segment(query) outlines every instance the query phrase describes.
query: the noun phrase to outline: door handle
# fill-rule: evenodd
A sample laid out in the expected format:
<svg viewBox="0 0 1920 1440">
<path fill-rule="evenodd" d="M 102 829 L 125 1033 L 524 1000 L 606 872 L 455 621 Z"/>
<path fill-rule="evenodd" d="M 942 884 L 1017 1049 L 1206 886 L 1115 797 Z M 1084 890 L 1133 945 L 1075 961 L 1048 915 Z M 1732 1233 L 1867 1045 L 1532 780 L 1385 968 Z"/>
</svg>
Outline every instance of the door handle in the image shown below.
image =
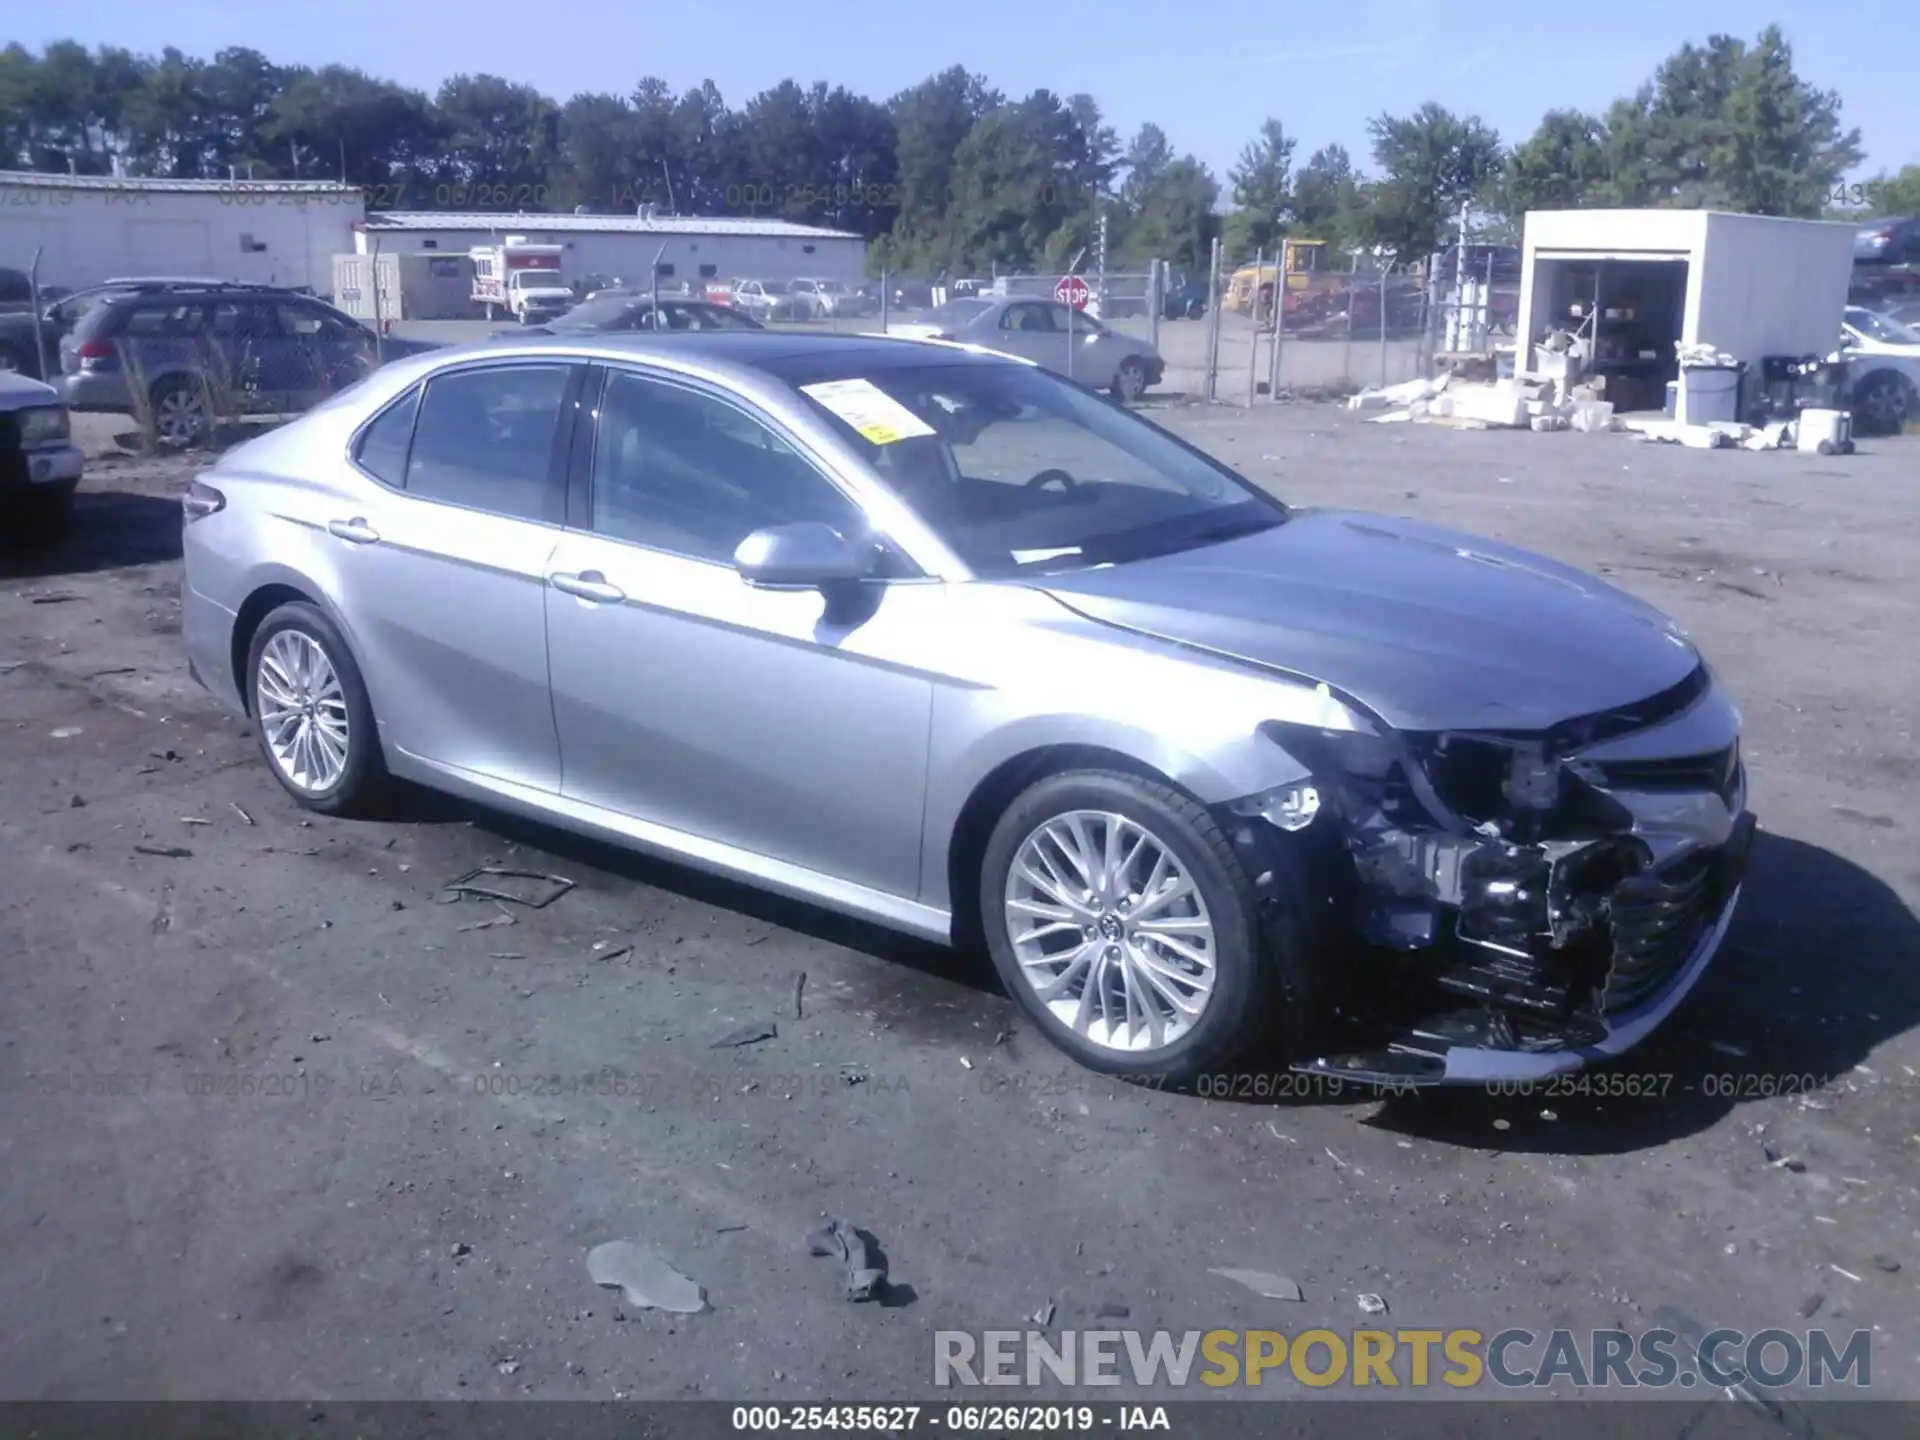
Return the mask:
<svg viewBox="0 0 1920 1440">
<path fill-rule="evenodd" d="M 378 533 L 361 517 L 355 517 L 349 520 L 335 520 L 328 523 L 327 528 L 330 534 L 337 538 L 356 544 L 369 544 L 379 541 Z"/>
<path fill-rule="evenodd" d="M 550 582 L 556 589 L 580 599 L 603 604 L 617 603 L 625 599 L 625 592 L 606 581 L 599 571 L 588 571 L 577 574 L 557 573 L 549 576 Z"/>
</svg>

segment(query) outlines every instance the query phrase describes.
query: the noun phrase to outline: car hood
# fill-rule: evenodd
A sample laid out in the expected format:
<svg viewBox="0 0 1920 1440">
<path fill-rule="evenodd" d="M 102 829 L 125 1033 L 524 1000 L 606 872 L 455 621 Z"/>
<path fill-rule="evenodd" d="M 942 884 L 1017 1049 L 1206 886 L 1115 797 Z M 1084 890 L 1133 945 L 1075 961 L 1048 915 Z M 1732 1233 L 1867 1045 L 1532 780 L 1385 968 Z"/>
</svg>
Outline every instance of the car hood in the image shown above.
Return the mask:
<svg viewBox="0 0 1920 1440">
<path fill-rule="evenodd" d="M 59 396 L 52 386 L 15 371 L 0 371 L 0 412 L 57 403 Z"/>
<path fill-rule="evenodd" d="M 1049 577 L 1037 583 L 1063 604 L 1092 619 L 1305 677 L 1351 695 L 1396 729 L 1424 731 L 1474 729 L 1532 731 L 1648 698 L 1684 680 L 1701 662 L 1696 649 L 1666 616 L 1614 587 L 1558 562 L 1492 541 L 1414 522 L 1352 512 L 1296 510 L 1288 522 L 1266 532 L 1176 555 Z"/>
</svg>

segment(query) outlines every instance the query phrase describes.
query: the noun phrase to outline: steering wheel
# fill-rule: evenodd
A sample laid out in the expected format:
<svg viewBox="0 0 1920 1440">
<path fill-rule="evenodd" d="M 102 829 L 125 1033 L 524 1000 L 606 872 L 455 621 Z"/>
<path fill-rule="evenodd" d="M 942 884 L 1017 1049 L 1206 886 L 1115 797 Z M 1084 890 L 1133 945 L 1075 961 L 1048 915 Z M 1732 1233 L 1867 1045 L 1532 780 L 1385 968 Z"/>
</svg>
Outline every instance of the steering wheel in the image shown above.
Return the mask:
<svg viewBox="0 0 1920 1440">
<path fill-rule="evenodd" d="M 1055 467 L 1043 470 L 1032 477 L 1026 483 L 1026 488 L 1038 489 L 1057 481 L 1062 488 L 1069 491 L 1076 488 L 1078 482 L 1071 474 L 1063 469 Z"/>
</svg>

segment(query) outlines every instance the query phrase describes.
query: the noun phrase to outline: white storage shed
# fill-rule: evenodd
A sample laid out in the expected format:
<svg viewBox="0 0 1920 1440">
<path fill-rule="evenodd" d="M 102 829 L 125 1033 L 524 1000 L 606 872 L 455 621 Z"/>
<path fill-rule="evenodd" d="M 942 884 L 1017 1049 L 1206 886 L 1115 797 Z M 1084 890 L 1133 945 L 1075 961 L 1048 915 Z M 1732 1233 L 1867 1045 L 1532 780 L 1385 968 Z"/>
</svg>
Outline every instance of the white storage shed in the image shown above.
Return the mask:
<svg viewBox="0 0 1920 1440">
<path fill-rule="evenodd" d="M 1666 384 L 1676 378 L 1675 342 L 1703 345 L 1746 363 L 1751 384 L 1758 382 L 1762 356 L 1828 355 L 1838 344 L 1853 264 L 1853 225 L 1699 210 L 1559 210 L 1525 215 L 1516 363 L 1522 373 L 1538 373 L 1534 348 L 1556 330 L 1579 331 L 1584 327 L 1595 346 L 1588 370 L 1608 376 L 1607 394 L 1621 410 L 1661 407 Z"/>
<path fill-rule="evenodd" d="M 331 289 L 333 255 L 351 248 L 354 229 L 366 213 L 360 188 L 319 180 L 188 180 L 0 172 L 0 266 L 27 271 L 39 249 L 39 283 L 74 288 L 119 277 L 188 277 L 306 288 L 323 295 Z"/>
<path fill-rule="evenodd" d="M 742 278 L 769 279 L 824 278 L 858 286 L 865 277 L 866 243 L 861 235 L 770 219 L 684 216 L 374 211 L 358 229 L 354 248 L 363 255 L 375 249 L 460 254 L 517 235 L 534 244 L 561 244 L 567 248 L 562 270 L 570 282 L 619 279 L 631 284 L 646 284 L 658 256 L 663 285 L 686 284 L 697 291 L 709 283 Z"/>
</svg>

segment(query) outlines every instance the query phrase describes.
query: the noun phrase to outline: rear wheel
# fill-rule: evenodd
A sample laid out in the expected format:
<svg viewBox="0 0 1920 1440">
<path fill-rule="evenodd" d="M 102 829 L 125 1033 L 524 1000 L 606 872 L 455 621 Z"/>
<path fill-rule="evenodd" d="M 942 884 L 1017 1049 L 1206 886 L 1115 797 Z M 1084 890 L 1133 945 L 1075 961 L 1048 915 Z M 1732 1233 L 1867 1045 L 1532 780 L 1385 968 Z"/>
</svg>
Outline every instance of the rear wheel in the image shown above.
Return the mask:
<svg viewBox="0 0 1920 1440">
<path fill-rule="evenodd" d="M 184 448 L 201 443 L 210 431 L 207 401 L 202 387 L 189 379 L 181 377 L 159 382 L 151 393 L 152 424 L 157 437 L 167 445 Z"/>
<path fill-rule="evenodd" d="M 1206 809 L 1174 788 L 1121 773 L 1078 770 L 1044 779 L 1019 796 L 1002 816 L 989 841 L 982 866 L 980 904 L 989 950 L 1009 992 L 1055 1044 L 1091 1069 L 1124 1077 L 1185 1081 L 1230 1063 L 1264 1030 L 1277 991 L 1276 970 L 1263 956 L 1255 894 L 1227 839 Z"/>
<path fill-rule="evenodd" d="M 1144 366 L 1136 358 L 1128 358 L 1120 364 L 1111 389 L 1115 397 L 1125 403 L 1137 402 L 1147 389 L 1148 380 Z"/>
<path fill-rule="evenodd" d="M 322 611 L 307 602 L 291 602 L 270 612 L 252 638 L 248 660 L 249 705 L 264 757 L 276 779 L 304 808 L 331 815 L 367 814 L 376 810 L 390 786 L 381 751 L 370 700 L 352 655 L 340 633 Z"/>
</svg>

